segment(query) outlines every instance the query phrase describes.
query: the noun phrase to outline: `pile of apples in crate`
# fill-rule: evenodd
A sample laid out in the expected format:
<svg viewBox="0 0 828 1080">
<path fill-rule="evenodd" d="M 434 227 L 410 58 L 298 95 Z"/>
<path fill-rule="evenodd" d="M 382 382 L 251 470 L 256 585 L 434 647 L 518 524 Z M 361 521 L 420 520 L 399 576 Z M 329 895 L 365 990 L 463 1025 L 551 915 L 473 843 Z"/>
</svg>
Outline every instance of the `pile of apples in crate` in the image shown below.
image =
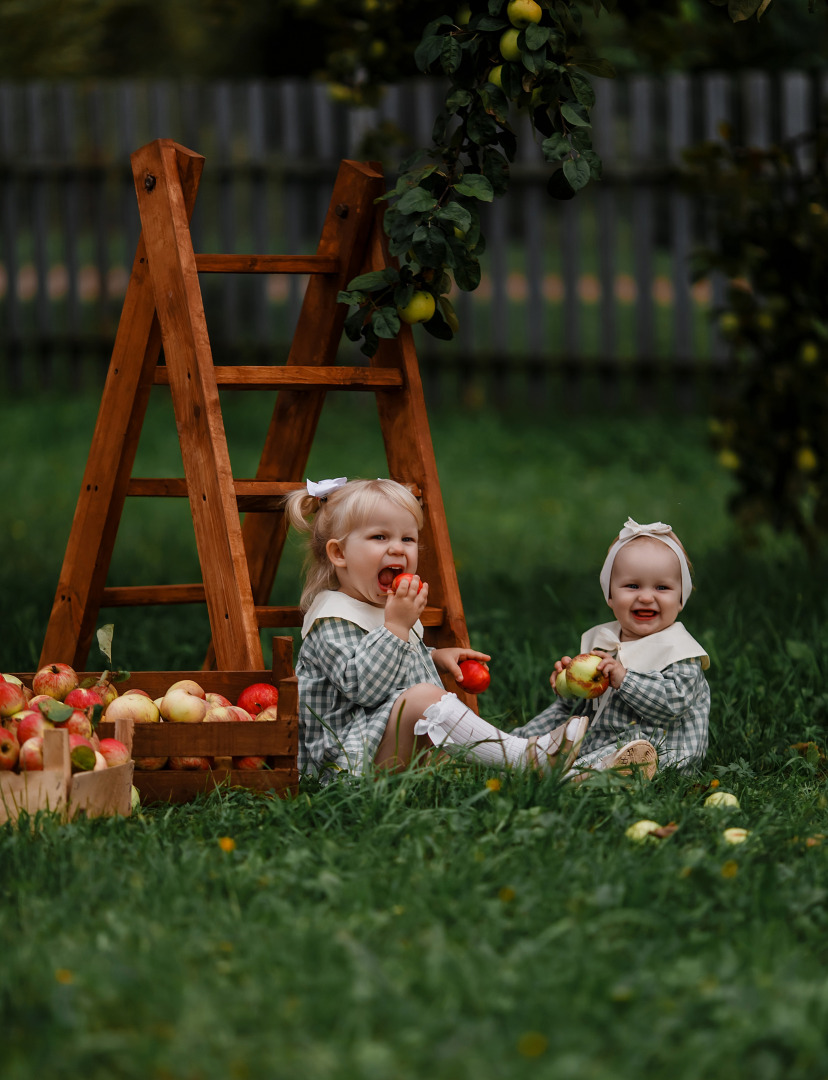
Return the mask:
<svg viewBox="0 0 828 1080">
<path fill-rule="evenodd" d="M 130 760 L 130 751 L 124 743 L 114 738 L 98 739 L 94 732 L 94 727 L 104 710 L 104 698 L 98 689 L 80 688 L 77 674 L 66 664 L 51 664 L 36 673 L 31 690 L 13 675 L 0 675 L 0 771 L 42 771 L 44 767 L 43 756 L 43 733 L 49 728 L 65 728 L 69 735 L 72 772 L 96 771 L 123 764 Z"/>
<path fill-rule="evenodd" d="M 69 734 L 72 771 L 92 771 L 122 764 L 130 759 L 130 750 L 118 739 L 97 737 L 95 730 L 100 720 L 132 719 L 135 723 L 192 723 L 232 721 L 276 720 L 278 689 L 269 683 L 254 683 L 243 690 L 236 705 L 220 694 L 207 692 L 192 679 L 174 682 L 162 697 L 154 700 L 144 690 L 132 689 L 120 694 L 107 671 L 91 686 L 80 686 L 78 674 L 66 663 L 47 664 L 34 675 L 31 690 L 13 675 L 0 675 L 0 770 L 30 771 L 43 770 L 43 732 L 49 728 L 65 728 Z M 205 757 L 136 758 L 135 769 L 210 769 L 213 763 Z M 233 758 L 234 769 L 267 769 L 265 757 Z"/>
</svg>

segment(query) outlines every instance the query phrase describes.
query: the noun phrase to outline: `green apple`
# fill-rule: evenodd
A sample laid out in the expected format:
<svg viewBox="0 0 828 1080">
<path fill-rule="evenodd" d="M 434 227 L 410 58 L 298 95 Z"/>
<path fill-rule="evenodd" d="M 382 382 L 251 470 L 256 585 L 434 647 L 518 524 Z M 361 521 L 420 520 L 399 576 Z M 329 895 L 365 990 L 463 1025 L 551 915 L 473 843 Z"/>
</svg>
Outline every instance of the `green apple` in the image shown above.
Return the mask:
<svg viewBox="0 0 828 1080">
<path fill-rule="evenodd" d="M 540 22 L 543 14 L 543 8 L 534 0 L 510 0 L 507 6 L 507 16 L 514 27 L 522 29 L 531 24 L 536 24 Z"/>
<path fill-rule="evenodd" d="M 521 53 L 518 44 L 518 38 L 520 31 L 514 27 L 505 31 L 500 38 L 499 47 L 500 52 L 504 59 L 508 61 L 519 61 L 521 57 Z"/>
<path fill-rule="evenodd" d="M 431 319 L 435 313 L 436 303 L 434 296 L 430 293 L 423 290 L 414 291 L 412 298 L 405 306 L 397 308 L 397 312 L 401 320 L 409 324 L 425 322 Z"/>
</svg>

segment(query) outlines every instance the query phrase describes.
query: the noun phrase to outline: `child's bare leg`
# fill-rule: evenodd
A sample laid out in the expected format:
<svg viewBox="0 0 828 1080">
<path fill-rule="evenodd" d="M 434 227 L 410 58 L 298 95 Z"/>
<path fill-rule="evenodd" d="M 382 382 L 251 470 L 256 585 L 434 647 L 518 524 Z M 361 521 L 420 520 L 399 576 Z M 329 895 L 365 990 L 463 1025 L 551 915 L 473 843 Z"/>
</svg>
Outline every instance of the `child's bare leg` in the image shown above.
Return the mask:
<svg viewBox="0 0 828 1080">
<path fill-rule="evenodd" d="M 415 752 L 431 748 L 432 744 L 427 735 L 416 735 L 414 729 L 416 722 L 421 719 L 426 708 L 442 698 L 446 690 L 434 684 L 424 683 L 415 685 L 404 692 L 395 702 L 384 734 L 377 749 L 374 760 L 377 767 L 396 769 L 405 767 L 411 760 Z"/>
</svg>

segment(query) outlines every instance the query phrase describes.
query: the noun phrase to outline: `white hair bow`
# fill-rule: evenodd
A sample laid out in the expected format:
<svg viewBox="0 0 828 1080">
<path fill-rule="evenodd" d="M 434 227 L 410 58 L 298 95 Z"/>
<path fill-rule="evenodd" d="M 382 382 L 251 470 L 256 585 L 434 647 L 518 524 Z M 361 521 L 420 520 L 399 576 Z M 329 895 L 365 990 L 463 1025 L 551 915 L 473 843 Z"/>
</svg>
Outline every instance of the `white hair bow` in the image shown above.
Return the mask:
<svg viewBox="0 0 828 1080">
<path fill-rule="evenodd" d="M 309 479 L 306 480 L 307 491 L 309 495 L 320 498 L 324 497 L 347 483 L 347 477 L 341 477 L 332 479 L 325 479 L 318 482 L 314 482 Z"/>
<path fill-rule="evenodd" d="M 669 534 L 672 530 L 672 526 L 660 522 L 656 522 L 648 524 L 639 524 L 629 516 L 620 532 L 618 538 L 621 540 L 628 540 L 641 535 L 650 535 Z"/>
</svg>

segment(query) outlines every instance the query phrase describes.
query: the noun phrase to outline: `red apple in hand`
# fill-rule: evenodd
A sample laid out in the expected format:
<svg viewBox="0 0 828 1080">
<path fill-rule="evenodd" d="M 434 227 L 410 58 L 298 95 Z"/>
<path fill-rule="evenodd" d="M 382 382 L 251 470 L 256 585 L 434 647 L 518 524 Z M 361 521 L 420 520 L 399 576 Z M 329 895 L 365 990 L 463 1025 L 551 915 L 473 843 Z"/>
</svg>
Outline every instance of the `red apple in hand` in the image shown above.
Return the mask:
<svg viewBox="0 0 828 1080">
<path fill-rule="evenodd" d="M 463 676 L 461 685 L 464 690 L 476 694 L 485 691 L 490 684 L 491 679 L 488 667 L 479 661 L 472 659 L 468 659 L 460 662 L 459 666 Z"/>
<path fill-rule="evenodd" d="M 255 683 L 245 688 L 241 693 L 237 702 L 237 706 L 245 710 L 254 717 L 265 708 L 277 705 L 279 693 L 276 686 L 266 683 Z"/>
<path fill-rule="evenodd" d="M 396 576 L 391 583 L 391 589 L 395 594 L 399 586 L 404 581 L 411 581 L 415 575 L 411 573 L 403 573 Z M 421 580 L 416 591 L 418 593 L 422 590 L 424 582 Z"/>
<path fill-rule="evenodd" d="M 570 695 L 577 698 L 588 699 L 596 698 L 605 692 L 610 684 L 609 677 L 597 669 L 605 658 L 594 653 L 584 653 L 574 657 L 566 670 L 566 683 Z"/>
</svg>

